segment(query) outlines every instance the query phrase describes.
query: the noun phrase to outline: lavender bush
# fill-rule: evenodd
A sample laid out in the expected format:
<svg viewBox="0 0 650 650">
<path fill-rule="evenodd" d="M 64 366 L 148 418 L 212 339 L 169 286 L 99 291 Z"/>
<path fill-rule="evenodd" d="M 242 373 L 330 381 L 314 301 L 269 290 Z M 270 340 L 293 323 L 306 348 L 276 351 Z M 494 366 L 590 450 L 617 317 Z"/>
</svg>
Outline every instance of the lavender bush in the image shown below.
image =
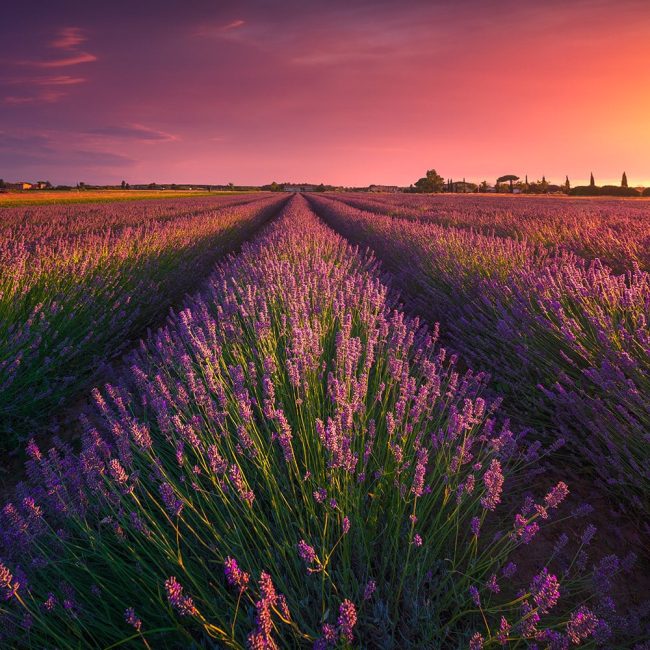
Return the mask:
<svg viewBox="0 0 650 650">
<path fill-rule="evenodd" d="M 162 202 L 60 208 L 52 207 L 3 210 L 0 228 L 0 450 L 9 450 L 49 418 L 53 410 L 87 383 L 99 364 L 164 315 L 170 305 L 208 273 L 217 258 L 236 245 L 280 207 L 277 198 L 223 197 L 196 201 Z"/>
<path fill-rule="evenodd" d="M 589 260 L 597 258 L 620 274 L 629 270 L 636 264 L 644 271 L 650 271 L 650 203 L 646 201 L 635 201 L 616 199 L 591 199 L 558 197 L 461 195 L 450 196 L 414 195 L 409 194 L 360 196 L 356 194 L 341 194 L 336 197 L 355 208 L 451 227 L 466 229 L 484 234 L 513 238 L 553 249 L 560 248 L 574 252 Z"/>
<path fill-rule="evenodd" d="M 396 274 L 418 312 L 442 323 L 452 343 L 474 366 L 492 371 L 498 390 L 508 397 L 507 410 L 555 441 L 563 437 L 569 444 L 569 460 L 582 466 L 585 458 L 603 485 L 625 509 L 631 510 L 645 528 L 650 512 L 650 469 L 646 463 L 650 449 L 650 336 L 647 323 L 650 318 L 650 274 L 639 270 L 617 276 L 599 262 L 588 263 L 570 253 L 554 254 L 529 242 L 477 234 L 467 230 L 449 228 L 362 211 L 330 199 L 312 197 L 319 213 L 351 240 L 371 246 Z"/>
<path fill-rule="evenodd" d="M 562 482 L 519 504 L 512 487 L 524 476 L 528 462 L 522 442 L 494 413 L 498 405 L 484 400 L 484 376 L 461 372 L 436 342 L 437 335 L 395 309 L 372 258 L 360 254 L 317 220 L 298 196 L 254 243 L 216 270 L 207 288 L 134 352 L 123 381 L 94 392 L 97 416 L 87 419 L 81 452 L 77 456 L 61 443 L 46 454 L 30 443 L 29 480 L 2 511 L 0 639 L 13 647 L 286 647 L 479 648 L 503 645 L 557 648 L 609 639 L 607 584 L 620 568 L 617 558 L 606 558 L 593 570 L 587 557 L 588 535 L 560 536 L 550 557 L 536 565 L 517 567 L 517 554 L 538 542 L 540 528 L 553 526 L 569 488 Z"/>
</svg>

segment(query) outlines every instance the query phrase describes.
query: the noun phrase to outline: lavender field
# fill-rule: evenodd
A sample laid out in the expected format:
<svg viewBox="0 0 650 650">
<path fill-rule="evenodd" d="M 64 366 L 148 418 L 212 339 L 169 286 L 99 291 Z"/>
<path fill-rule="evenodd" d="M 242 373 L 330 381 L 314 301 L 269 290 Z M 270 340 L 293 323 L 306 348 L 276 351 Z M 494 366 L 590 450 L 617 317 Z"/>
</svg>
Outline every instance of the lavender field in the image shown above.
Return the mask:
<svg viewBox="0 0 650 650">
<path fill-rule="evenodd" d="M 25 459 L 25 471 L 10 482 L 0 516 L 0 648 L 470 648 L 647 648 L 650 641 L 649 559 L 650 517 L 650 202 L 448 196 L 258 193 L 246 195 L 115 204 L 13 208 L 0 211 L 0 442 L 7 468 L 10 456 Z"/>
</svg>

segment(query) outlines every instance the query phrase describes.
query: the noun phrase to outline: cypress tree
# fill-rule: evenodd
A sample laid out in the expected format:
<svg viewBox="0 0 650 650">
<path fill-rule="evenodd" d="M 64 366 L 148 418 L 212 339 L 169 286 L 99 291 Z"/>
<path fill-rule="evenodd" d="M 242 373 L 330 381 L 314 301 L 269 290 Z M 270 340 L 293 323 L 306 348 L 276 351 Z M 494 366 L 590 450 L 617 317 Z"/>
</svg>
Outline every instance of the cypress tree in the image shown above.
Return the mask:
<svg viewBox="0 0 650 650">
<path fill-rule="evenodd" d="M 593 174 L 593 171 L 590 176 L 590 185 L 591 187 L 595 187 L 595 182 Z"/>
<path fill-rule="evenodd" d="M 624 171 L 623 174 L 621 183 L 621 187 L 626 188 L 628 187 L 628 183 L 626 174 Z"/>
</svg>

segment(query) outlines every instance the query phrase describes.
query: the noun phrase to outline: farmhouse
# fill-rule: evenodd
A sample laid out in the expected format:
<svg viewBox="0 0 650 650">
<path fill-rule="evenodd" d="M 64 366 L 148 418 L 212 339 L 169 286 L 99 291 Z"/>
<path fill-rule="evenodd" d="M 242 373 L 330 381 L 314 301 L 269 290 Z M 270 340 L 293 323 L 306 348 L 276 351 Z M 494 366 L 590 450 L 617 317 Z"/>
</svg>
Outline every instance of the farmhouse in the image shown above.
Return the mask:
<svg viewBox="0 0 650 650">
<path fill-rule="evenodd" d="M 380 185 L 373 185 L 368 186 L 368 192 L 381 193 L 398 193 L 403 191 L 401 187 L 396 186 Z"/>
<path fill-rule="evenodd" d="M 27 182 L 18 182 L 16 183 L 6 183 L 5 186 L 6 189 L 17 190 L 28 190 L 34 188 L 34 184 Z"/>
<path fill-rule="evenodd" d="M 309 184 L 296 185 L 290 184 L 284 184 L 284 191 L 289 192 L 311 192 L 315 191 L 316 187 L 315 185 Z"/>
</svg>

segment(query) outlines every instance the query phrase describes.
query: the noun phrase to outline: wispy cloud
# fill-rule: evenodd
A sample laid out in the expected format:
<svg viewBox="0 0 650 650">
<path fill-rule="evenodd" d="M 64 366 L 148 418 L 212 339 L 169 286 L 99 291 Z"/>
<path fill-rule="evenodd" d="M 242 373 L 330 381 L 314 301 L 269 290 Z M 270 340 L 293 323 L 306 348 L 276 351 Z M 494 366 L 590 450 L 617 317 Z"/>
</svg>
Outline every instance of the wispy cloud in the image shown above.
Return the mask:
<svg viewBox="0 0 650 650">
<path fill-rule="evenodd" d="M 54 103 L 66 97 L 68 93 L 63 88 L 81 85 L 87 81 L 86 77 L 64 73 L 66 68 L 71 68 L 77 65 L 91 63 L 97 60 L 97 56 L 89 52 L 79 49 L 88 39 L 83 29 L 79 27 L 66 27 L 59 30 L 49 44 L 50 48 L 54 52 L 52 56 L 38 59 L 28 59 L 14 62 L 25 70 L 27 74 L 10 77 L 2 80 L 2 84 L 20 88 L 20 92 L 9 93 L 0 99 L 0 104 L 11 106 Z M 27 72 L 30 68 L 35 69 L 56 71 L 61 70 L 61 74 L 45 74 L 37 75 Z"/>
<path fill-rule="evenodd" d="M 56 68 L 67 67 L 97 61 L 97 57 L 91 53 L 85 52 L 81 52 L 68 57 L 55 59 L 31 61 L 29 60 L 20 62 L 24 65 L 40 68 Z"/>
<path fill-rule="evenodd" d="M 85 133 L 88 135 L 98 137 L 105 139 L 133 140 L 144 142 L 165 142 L 179 140 L 178 136 L 138 124 L 130 124 L 122 126 L 115 126 L 111 125 L 98 127 L 90 130 Z"/>
<path fill-rule="evenodd" d="M 77 47 L 88 40 L 81 28 L 77 27 L 66 27 L 61 30 L 55 39 L 51 41 L 52 47 L 59 49 L 69 50 L 77 48 Z"/>
<path fill-rule="evenodd" d="M 0 165 L 22 165 L 27 168 L 34 166 L 47 167 L 58 164 L 63 156 L 68 164 L 82 165 L 91 169 L 102 169 L 110 167 L 121 167 L 134 165 L 136 161 L 128 156 L 105 150 L 71 146 L 71 141 L 68 134 L 44 132 L 40 133 L 21 133 L 0 131 Z"/>
<path fill-rule="evenodd" d="M 242 19 L 237 19 L 229 22 L 216 24 L 212 23 L 208 24 L 202 24 L 196 28 L 195 33 L 197 36 L 206 37 L 221 37 L 230 36 L 231 33 L 238 30 L 246 25 L 246 21 Z"/>
</svg>

